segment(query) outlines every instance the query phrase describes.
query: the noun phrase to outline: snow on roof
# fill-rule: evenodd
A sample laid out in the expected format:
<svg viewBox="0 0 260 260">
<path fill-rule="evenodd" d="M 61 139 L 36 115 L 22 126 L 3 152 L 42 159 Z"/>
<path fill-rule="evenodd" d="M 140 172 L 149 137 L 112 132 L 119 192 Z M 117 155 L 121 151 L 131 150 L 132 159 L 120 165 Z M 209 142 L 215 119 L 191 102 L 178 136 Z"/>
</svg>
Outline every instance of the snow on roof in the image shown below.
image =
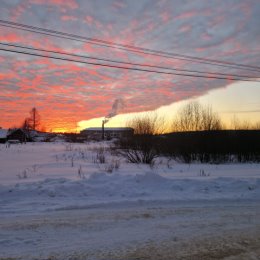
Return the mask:
<svg viewBox="0 0 260 260">
<path fill-rule="evenodd" d="M 8 130 L 6 129 L 0 129 L 0 139 L 6 138 L 7 136 Z"/>
<path fill-rule="evenodd" d="M 126 131 L 133 130 L 132 128 L 128 127 L 105 127 L 104 130 L 106 131 L 110 130 L 108 131 Z M 91 128 L 87 128 L 82 131 L 102 131 L 102 127 L 89 127 Z"/>
</svg>

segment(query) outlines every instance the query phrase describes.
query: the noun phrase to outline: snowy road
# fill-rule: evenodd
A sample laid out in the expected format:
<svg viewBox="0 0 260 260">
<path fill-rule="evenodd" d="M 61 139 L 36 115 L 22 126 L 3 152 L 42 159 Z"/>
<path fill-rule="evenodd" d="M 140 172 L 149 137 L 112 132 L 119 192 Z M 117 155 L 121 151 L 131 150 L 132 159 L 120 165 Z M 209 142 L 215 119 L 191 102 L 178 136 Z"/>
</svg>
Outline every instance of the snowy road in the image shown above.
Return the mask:
<svg viewBox="0 0 260 260">
<path fill-rule="evenodd" d="M 177 259 L 229 259 L 260 259 L 260 201 L 234 200 L 216 201 L 158 202 L 137 202 L 126 205 L 120 204 L 113 204 L 101 207 L 77 210 L 63 210 L 43 213 L 23 215 L 0 216 L 0 259 L 22 259 L 26 260 L 35 259 L 47 260 L 66 259 L 83 260 L 148 259 L 164 260 Z"/>
</svg>

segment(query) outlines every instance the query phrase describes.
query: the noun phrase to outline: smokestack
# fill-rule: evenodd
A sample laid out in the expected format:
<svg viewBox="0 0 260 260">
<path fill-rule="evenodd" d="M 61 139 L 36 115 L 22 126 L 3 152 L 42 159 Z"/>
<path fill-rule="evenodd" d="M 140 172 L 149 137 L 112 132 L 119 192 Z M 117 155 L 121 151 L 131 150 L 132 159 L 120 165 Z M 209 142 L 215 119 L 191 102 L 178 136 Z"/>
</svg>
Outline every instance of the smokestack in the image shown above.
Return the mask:
<svg viewBox="0 0 260 260">
<path fill-rule="evenodd" d="M 105 132 L 104 134 L 105 129 L 104 131 L 105 120 L 102 120 L 102 140 L 106 139 L 105 138 Z"/>
<path fill-rule="evenodd" d="M 113 104 L 112 107 L 112 109 L 108 115 L 106 116 L 105 117 L 102 121 L 102 140 L 106 139 L 105 138 L 105 131 L 104 126 L 109 120 L 110 119 L 115 116 L 116 116 L 119 110 L 123 108 L 124 108 L 125 105 L 123 99 L 116 99 Z"/>
</svg>

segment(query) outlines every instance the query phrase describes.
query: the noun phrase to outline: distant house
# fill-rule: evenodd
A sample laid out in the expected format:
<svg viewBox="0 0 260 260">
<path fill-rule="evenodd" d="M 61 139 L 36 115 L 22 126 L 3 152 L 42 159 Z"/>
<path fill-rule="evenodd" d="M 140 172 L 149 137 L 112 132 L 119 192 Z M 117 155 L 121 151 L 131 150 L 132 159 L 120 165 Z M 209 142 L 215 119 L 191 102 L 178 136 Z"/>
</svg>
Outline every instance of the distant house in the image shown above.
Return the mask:
<svg viewBox="0 0 260 260">
<path fill-rule="evenodd" d="M 8 131 L 9 130 L 0 128 L 0 143 L 5 143 L 7 141 L 7 137 Z"/>
<path fill-rule="evenodd" d="M 36 142 L 43 142 L 48 140 L 52 137 L 51 136 L 49 133 L 37 131 L 35 130 L 29 130 L 31 131 L 27 132 L 29 134 L 31 141 Z"/>
<path fill-rule="evenodd" d="M 106 140 L 115 139 L 113 138 L 120 139 L 125 138 L 133 136 L 134 132 L 134 129 L 127 127 L 104 127 L 106 128 L 98 127 L 92 127 L 94 128 L 89 128 L 85 129 L 80 132 L 81 136 L 84 137 L 88 140 L 102 140 L 102 139 Z"/>
<path fill-rule="evenodd" d="M 9 131 L 8 134 L 7 139 L 11 141 L 15 141 L 16 140 L 22 143 L 30 140 L 29 134 L 24 130 L 20 128 L 16 129 L 14 129 Z"/>
</svg>

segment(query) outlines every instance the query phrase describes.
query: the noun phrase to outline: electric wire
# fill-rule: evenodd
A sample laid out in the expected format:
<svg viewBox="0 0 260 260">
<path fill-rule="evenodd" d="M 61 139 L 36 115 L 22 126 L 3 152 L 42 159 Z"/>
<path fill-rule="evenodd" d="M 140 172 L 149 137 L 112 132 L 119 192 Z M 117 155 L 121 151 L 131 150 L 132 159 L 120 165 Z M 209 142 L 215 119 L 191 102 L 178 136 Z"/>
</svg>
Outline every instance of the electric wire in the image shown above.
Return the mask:
<svg viewBox="0 0 260 260">
<path fill-rule="evenodd" d="M 89 42 L 92 44 L 99 45 L 105 47 L 113 48 L 122 50 L 127 51 L 137 52 L 138 53 L 154 55 L 162 57 L 189 61 L 211 65 L 225 67 L 240 69 L 256 71 L 260 72 L 260 67 L 242 64 L 234 63 L 226 61 L 221 61 L 212 59 L 202 58 L 168 52 L 155 50 L 128 45 L 120 44 L 102 40 L 83 36 L 67 33 L 62 32 L 54 30 L 46 29 L 34 26 L 24 25 L 26 24 L 16 23 L 12 22 L 3 20 L 0 19 L 0 26 L 10 27 L 13 28 L 32 32 L 46 35 L 58 37 L 84 42 Z"/>
<path fill-rule="evenodd" d="M 49 56 L 41 54 L 28 52 L 8 49 L 0 48 L 1 51 L 23 54 L 40 57 L 49 58 L 58 60 L 67 61 L 84 64 L 94 65 L 106 67 L 119 69 L 132 70 L 144 72 L 156 73 L 163 74 L 172 75 L 183 76 L 200 78 L 215 79 L 229 80 L 236 81 L 247 81 L 260 82 L 260 81 L 256 80 L 244 79 L 233 78 L 229 78 L 213 76 L 198 75 L 190 74 L 178 73 L 163 71 L 152 70 L 140 68 L 127 67 L 115 65 L 101 63 L 95 62 L 91 62 L 76 60 L 68 58 L 52 56 Z"/>
<path fill-rule="evenodd" d="M 168 70 L 185 72 L 192 73 L 208 74 L 217 76 L 221 75 L 222 76 L 232 77 L 241 78 L 256 78 L 256 76 L 243 75 L 229 74 L 222 73 L 216 72 L 207 72 L 203 71 L 191 70 L 171 68 L 163 66 L 158 66 L 146 64 L 135 63 L 131 62 L 127 62 L 116 60 L 106 59 L 92 56 L 88 56 L 70 53 L 57 51 L 49 50 L 38 48 L 28 47 L 21 45 L 15 44 L 11 44 L 0 42 L 0 45 L 19 48 L 36 51 L 40 51 L 44 52 L 57 54 L 62 55 L 73 56 L 73 57 L 89 59 L 93 59 L 101 61 L 116 63 L 120 63 L 126 65 L 136 66 L 153 68 L 160 69 Z"/>
</svg>

